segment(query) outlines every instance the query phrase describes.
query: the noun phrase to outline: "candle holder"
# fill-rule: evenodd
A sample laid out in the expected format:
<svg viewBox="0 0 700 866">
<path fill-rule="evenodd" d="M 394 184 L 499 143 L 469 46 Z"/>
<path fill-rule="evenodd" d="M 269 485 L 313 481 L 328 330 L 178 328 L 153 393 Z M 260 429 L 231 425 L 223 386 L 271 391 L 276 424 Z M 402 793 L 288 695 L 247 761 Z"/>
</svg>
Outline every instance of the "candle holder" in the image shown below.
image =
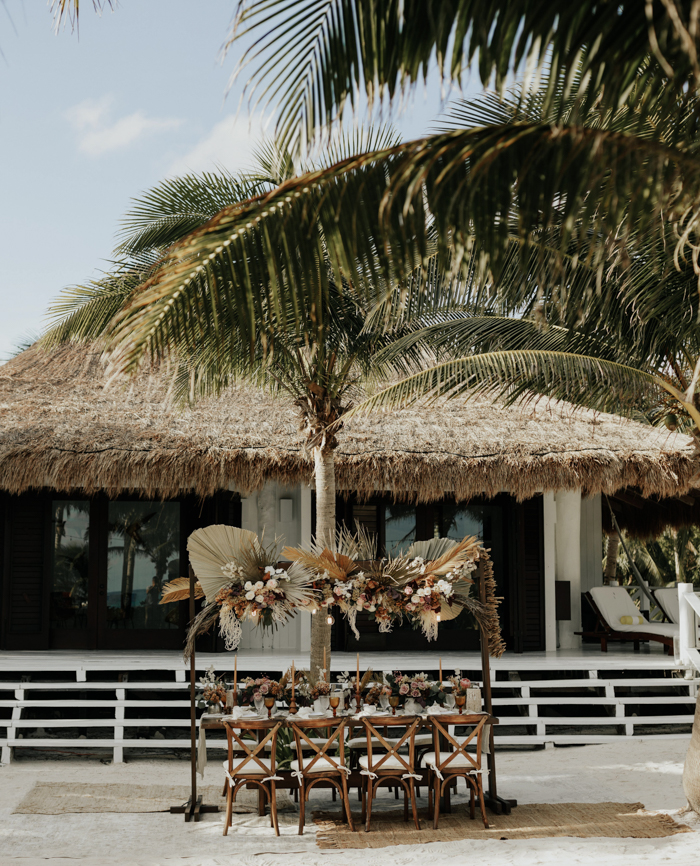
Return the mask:
<svg viewBox="0 0 700 866">
<path fill-rule="evenodd" d="M 392 715 L 396 716 L 396 709 L 399 705 L 399 700 L 400 700 L 398 695 L 392 695 L 388 698 L 390 707 L 392 708 Z"/>
<path fill-rule="evenodd" d="M 298 713 L 298 709 L 294 694 L 292 694 L 289 704 L 289 711 L 288 709 L 290 715 L 294 715 Z"/>
<path fill-rule="evenodd" d="M 274 696 L 266 696 L 264 702 L 265 706 L 268 711 L 268 719 L 271 719 L 272 715 L 272 708 L 275 706 L 276 700 Z"/>
<path fill-rule="evenodd" d="M 362 698 L 361 691 L 359 689 L 355 692 L 356 710 L 358 713 L 362 711 Z"/>
<path fill-rule="evenodd" d="M 463 714 L 464 707 L 466 703 L 466 695 L 455 695 L 455 705 L 457 706 L 459 714 Z"/>
</svg>

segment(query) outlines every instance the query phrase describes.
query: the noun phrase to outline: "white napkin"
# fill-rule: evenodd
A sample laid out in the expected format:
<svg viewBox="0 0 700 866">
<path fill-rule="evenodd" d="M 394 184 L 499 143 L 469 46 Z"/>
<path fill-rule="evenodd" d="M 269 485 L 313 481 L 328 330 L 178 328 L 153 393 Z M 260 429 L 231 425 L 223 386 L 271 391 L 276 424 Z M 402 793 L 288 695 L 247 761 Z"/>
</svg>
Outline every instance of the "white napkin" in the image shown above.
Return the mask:
<svg viewBox="0 0 700 866">
<path fill-rule="evenodd" d="M 427 710 L 427 715 L 452 714 L 452 712 L 450 709 L 444 708 L 437 704 L 435 704 L 430 706 Z"/>
<path fill-rule="evenodd" d="M 302 707 L 296 715 L 296 718 L 305 719 L 319 718 L 323 717 L 327 717 L 328 713 L 319 714 L 313 707 Z"/>
<path fill-rule="evenodd" d="M 359 713 L 358 713 L 352 717 L 356 720 L 366 716 L 371 716 L 377 714 L 377 709 L 376 705 L 372 705 L 366 704 Z"/>
<path fill-rule="evenodd" d="M 223 717 L 224 719 L 235 720 L 246 718 L 257 717 L 257 713 L 249 707 L 236 706 L 232 708 L 231 712 Z"/>
</svg>

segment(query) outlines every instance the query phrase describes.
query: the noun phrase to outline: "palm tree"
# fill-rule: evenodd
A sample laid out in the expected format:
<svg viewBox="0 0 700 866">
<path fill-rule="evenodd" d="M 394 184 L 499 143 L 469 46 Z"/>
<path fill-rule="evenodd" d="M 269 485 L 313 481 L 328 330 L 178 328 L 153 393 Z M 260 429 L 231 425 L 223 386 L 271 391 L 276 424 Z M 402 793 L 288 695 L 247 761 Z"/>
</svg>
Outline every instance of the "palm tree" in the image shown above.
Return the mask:
<svg viewBox="0 0 700 866">
<path fill-rule="evenodd" d="M 304 327 L 298 329 L 291 311 L 277 306 L 266 293 L 271 281 L 287 279 L 283 269 L 264 272 L 259 264 L 275 253 L 262 232 L 235 272 L 256 273 L 259 293 L 242 309 L 228 274 L 213 270 L 188 302 L 187 315 L 171 321 L 153 354 L 177 358 L 176 391 L 184 401 L 219 392 L 240 380 L 290 396 L 296 406 L 308 453 L 313 457 L 316 498 L 316 539 L 334 548 L 336 528 L 336 498 L 334 458 L 345 412 L 362 392 L 360 385 L 372 384 L 393 373 L 396 365 L 376 360 L 393 340 L 418 329 L 427 312 L 446 302 L 437 293 L 405 307 L 392 328 L 387 328 L 387 305 L 350 292 L 342 274 L 336 274 L 330 266 L 323 232 L 319 229 L 298 252 L 296 279 L 310 288 L 313 297 L 290 295 L 287 303 L 303 312 Z M 123 260 L 99 281 L 67 290 L 54 307 L 55 322 L 43 339 L 49 344 L 78 339 L 109 340 L 122 312 L 141 302 L 137 286 L 157 267 L 159 253 L 197 224 L 204 224 L 225 199 L 232 201 L 274 188 L 294 171 L 289 155 L 268 143 L 257 152 L 258 171 L 238 178 L 224 173 L 169 179 L 137 199 L 126 218 L 118 253 Z M 325 617 L 315 616 L 312 627 L 311 668 L 316 672 L 322 665 L 325 648 L 330 655 L 330 627 Z M 330 160 L 344 144 L 337 141 Z M 303 259 L 311 255 L 311 268 Z"/>
</svg>

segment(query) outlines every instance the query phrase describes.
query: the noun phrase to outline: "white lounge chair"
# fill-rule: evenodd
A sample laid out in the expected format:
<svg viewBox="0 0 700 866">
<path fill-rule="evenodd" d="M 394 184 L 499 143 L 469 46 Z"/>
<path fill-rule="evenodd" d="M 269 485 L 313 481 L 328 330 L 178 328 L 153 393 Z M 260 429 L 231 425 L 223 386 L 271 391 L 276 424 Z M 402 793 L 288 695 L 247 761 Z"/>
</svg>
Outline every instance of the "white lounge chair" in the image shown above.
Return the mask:
<svg viewBox="0 0 700 866">
<path fill-rule="evenodd" d="M 639 650 L 640 641 L 657 641 L 664 644 L 669 655 L 673 650 L 673 640 L 679 633 L 679 626 L 674 623 L 651 623 L 642 614 L 623 587 L 604 587 L 592 588 L 586 595 L 598 620 L 595 631 L 591 632 L 578 632 L 585 637 L 593 637 L 601 641 L 601 651 L 606 652 L 608 640 L 633 641 L 635 651 Z"/>
</svg>

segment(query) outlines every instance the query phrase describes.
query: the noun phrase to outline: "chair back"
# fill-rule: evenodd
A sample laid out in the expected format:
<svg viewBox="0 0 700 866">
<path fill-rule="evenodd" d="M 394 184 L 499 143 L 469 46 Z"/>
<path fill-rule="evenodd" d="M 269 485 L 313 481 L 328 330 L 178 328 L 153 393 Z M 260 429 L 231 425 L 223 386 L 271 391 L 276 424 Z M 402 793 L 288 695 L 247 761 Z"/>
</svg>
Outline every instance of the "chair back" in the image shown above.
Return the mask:
<svg viewBox="0 0 700 866">
<path fill-rule="evenodd" d="M 609 627 L 613 630 L 619 630 L 622 616 L 636 616 L 643 615 L 630 596 L 627 590 L 623 587 L 596 586 L 592 588 L 589 592 L 599 612 Z M 643 622 L 639 630 L 643 630 Z"/>
<path fill-rule="evenodd" d="M 444 714 L 429 716 L 433 731 L 433 738 L 436 761 L 435 767 L 440 774 L 455 772 L 479 772 L 481 768 L 482 745 L 485 725 L 493 720 L 487 712 L 476 714 Z M 466 738 L 458 740 L 449 732 L 450 726 L 473 726 Z M 466 761 L 460 765 L 454 763 L 460 755 Z M 468 745 L 474 750 L 473 754 L 467 751 Z M 447 751 L 448 747 L 452 747 L 452 751 Z"/>
<path fill-rule="evenodd" d="M 260 720 L 223 720 L 227 736 L 228 754 L 228 769 L 230 776 L 264 773 L 265 776 L 275 775 L 276 748 L 278 731 L 282 726 L 282 721 Z M 249 739 L 244 739 L 243 734 L 267 730 L 267 734 L 254 742 Z M 269 767 L 264 757 L 265 747 L 270 743 Z M 234 741 L 237 747 L 237 760 L 234 766 Z"/>
<path fill-rule="evenodd" d="M 294 734 L 298 760 L 300 770 L 304 773 L 312 771 L 316 764 L 329 762 L 332 766 L 323 772 L 344 772 L 345 763 L 344 748 L 344 738 L 346 723 L 345 718 L 309 719 L 298 719 L 291 717 L 287 721 Z M 308 731 L 313 732 L 323 729 L 328 732 L 328 738 L 325 743 L 320 745 L 308 736 Z M 337 757 L 328 753 L 333 750 L 337 745 L 339 753 Z"/>
<path fill-rule="evenodd" d="M 368 716 L 361 719 L 365 731 L 367 743 L 368 771 L 375 774 L 377 771 L 414 773 L 415 762 L 414 758 L 415 744 L 415 737 L 417 730 L 423 723 L 421 718 L 417 716 Z M 401 727 L 405 728 L 404 734 L 388 742 L 376 728 Z M 384 753 L 372 756 L 373 745 L 385 749 Z M 399 754 L 399 749 L 408 746 L 408 756 Z M 393 757 L 399 762 L 400 768 L 390 765 Z"/>
</svg>

